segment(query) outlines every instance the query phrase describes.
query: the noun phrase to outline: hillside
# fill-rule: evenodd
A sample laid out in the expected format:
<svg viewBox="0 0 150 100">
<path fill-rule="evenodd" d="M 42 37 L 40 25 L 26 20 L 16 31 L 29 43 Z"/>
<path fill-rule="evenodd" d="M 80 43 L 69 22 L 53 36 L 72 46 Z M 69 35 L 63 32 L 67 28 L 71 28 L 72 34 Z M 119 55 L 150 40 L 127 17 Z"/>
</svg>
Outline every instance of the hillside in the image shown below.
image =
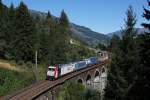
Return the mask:
<svg viewBox="0 0 150 100">
<path fill-rule="evenodd" d="M 86 27 L 77 25 L 72 23 L 71 25 L 70 23 L 72 34 L 72 36 L 81 40 L 91 46 L 94 46 L 98 44 L 98 43 L 107 44 L 109 40 L 109 37 L 103 34 L 95 32 L 90 29 Z"/>
<path fill-rule="evenodd" d="M 86 27 L 77 25 L 73 23 L 70 23 L 71 31 L 73 38 L 77 38 L 78 39 L 86 44 L 88 44 L 90 46 L 96 46 L 98 43 L 107 44 L 109 40 L 109 37 L 108 36 L 101 33 L 95 32 L 90 29 Z M 46 18 L 47 13 L 42 12 L 33 10 L 30 10 L 31 15 L 35 18 L 38 16 L 38 17 L 42 18 Z M 53 16 L 55 20 L 59 19 L 57 17 Z"/>
</svg>

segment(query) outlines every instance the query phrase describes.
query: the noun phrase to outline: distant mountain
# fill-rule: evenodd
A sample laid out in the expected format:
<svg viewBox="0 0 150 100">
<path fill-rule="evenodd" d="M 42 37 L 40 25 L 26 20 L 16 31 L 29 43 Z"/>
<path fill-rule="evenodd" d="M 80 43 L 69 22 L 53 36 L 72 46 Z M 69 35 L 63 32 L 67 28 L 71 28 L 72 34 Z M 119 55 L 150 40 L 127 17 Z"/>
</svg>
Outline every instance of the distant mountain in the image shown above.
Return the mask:
<svg viewBox="0 0 150 100">
<path fill-rule="evenodd" d="M 108 33 L 107 36 L 111 38 L 113 35 L 119 35 L 117 36 L 122 37 L 123 33 L 122 30 L 120 30 L 110 33 Z M 135 32 L 136 30 L 138 34 L 142 34 L 146 31 L 148 31 L 144 28 L 135 28 Z"/>
<path fill-rule="evenodd" d="M 83 26 L 81 26 L 71 23 L 70 26 L 71 26 L 72 36 L 81 40 L 84 42 L 86 42 L 88 45 L 93 46 L 97 45 L 98 43 L 107 44 L 109 40 L 109 37 L 108 36 L 101 33 L 95 32 L 88 28 Z"/>
<path fill-rule="evenodd" d="M 89 45 L 90 46 L 96 46 L 98 43 L 107 44 L 109 40 L 109 37 L 108 36 L 101 33 L 95 32 L 90 29 L 86 27 L 77 25 L 73 23 L 70 23 L 71 31 L 73 37 L 80 40 L 81 41 Z M 31 15 L 36 18 L 36 16 L 40 17 L 41 18 L 46 18 L 47 13 L 39 12 L 41 11 L 30 10 Z M 54 16 L 53 16 L 55 20 L 58 20 L 58 18 Z"/>
</svg>

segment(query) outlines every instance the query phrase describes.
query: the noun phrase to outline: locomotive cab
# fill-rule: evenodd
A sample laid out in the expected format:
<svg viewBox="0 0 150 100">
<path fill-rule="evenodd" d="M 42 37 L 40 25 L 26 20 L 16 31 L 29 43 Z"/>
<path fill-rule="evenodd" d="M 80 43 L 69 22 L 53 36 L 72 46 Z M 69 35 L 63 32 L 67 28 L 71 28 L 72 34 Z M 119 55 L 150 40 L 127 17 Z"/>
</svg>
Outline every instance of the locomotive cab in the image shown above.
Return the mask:
<svg viewBox="0 0 150 100">
<path fill-rule="evenodd" d="M 58 78 L 58 73 L 59 75 L 58 71 L 59 73 L 58 68 L 58 66 L 48 66 L 47 72 L 47 76 L 46 74 L 47 78 L 45 79 L 49 80 L 53 80 L 57 78 Z"/>
</svg>

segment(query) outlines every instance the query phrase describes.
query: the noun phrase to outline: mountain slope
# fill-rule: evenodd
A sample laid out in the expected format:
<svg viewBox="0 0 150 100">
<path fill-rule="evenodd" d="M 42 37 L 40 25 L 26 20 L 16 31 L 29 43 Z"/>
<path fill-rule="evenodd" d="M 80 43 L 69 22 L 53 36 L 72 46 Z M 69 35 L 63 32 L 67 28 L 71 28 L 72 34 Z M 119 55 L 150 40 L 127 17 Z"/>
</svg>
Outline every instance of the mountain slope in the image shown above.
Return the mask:
<svg viewBox="0 0 150 100">
<path fill-rule="evenodd" d="M 90 45 L 91 46 L 96 46 L 98 43 L 107 44 L 109 40 L 109 37 L 106 35 L 96 32 L 95 32 L 90 29 L 86 27 L 77 25 L 73 23 L 70 23 L 71 31 L 71 35 L 72 33 L 73 38 L 77 38 L 78 39 L 86 44 Z M 31 15 L 35 18 L 36 18 L 36 16 L 40 17 L 41 18 L 46 18 L 47 13 L 40 12 L 38 11 L 30 10 Z M 58 18 L 54 16 L 53 16 L 55 20 L 58 20 Z"/>
<path fill-rule="evenodd" d="M 107 44 L 109 40 L 109 37 L 103 34 L 95 32 L 90 29 L 86 27 L 77 25 L 72 23 L 73 24 L 70 24 L 73 37 L 74 37 L 78 38 L 84 42 L 86 42 L 88 45 L 93 46 L 97 45 L 98 43 Z"/>
</svg>

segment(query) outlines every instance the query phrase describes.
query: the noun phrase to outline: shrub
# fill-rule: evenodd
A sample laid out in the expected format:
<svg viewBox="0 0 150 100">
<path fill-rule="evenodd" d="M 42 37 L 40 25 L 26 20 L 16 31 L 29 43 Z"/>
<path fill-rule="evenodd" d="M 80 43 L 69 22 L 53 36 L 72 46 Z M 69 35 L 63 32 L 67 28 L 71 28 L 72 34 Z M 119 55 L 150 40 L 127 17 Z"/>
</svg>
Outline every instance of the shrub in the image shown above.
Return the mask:
<svg viewBox="0 0 150 100">
<path fill-rule="evenodd" d="M 17 90 L 24 87 L 29 85 L 33 83 L 34 81 L 35 83 L 35 80 L 33 76 L 33 75 L 30 74 L 30 72 L 20 72 L 4 69 L 0 68 L 0 96 L 2 96 Z"/>
<path fill-rule="evenodd" d="M 30 62 L 26 62 L 26 66 L 29 68 L 32 68 L 33 64 Z"/>
<path fill-rule="evenodd" d="M 23 60 L 20 60 L 16 63 L 19 64 L 17 65 L 24 66 L 24 61 Z"/>
</svg>

